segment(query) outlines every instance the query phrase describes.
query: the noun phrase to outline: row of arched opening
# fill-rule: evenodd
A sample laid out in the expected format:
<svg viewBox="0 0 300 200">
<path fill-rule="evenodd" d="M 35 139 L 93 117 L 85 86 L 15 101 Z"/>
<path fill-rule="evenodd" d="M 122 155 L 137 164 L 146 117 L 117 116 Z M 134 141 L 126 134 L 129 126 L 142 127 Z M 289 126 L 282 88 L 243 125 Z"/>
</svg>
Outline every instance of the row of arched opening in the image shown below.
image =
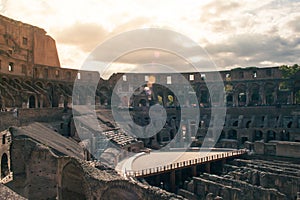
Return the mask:
<svg viewBox="0 0 300 200">
<path fill-rule="evenodd" d="M 268 130 L 265 132 L 264 132 L 260 130 L 254 130 L 252 133 L 253 142 L 257 141 L 261 141 L 268 142 L 272 140 L 289 141 L 290 141 L 290 135 L 288 131 L 284 130 L 280 131 L 281 132 L 276 132 L 273 130 Z M 221 133 L 220 138 L 219 136 L 219 141 L 222 139 L 230 139 L 237 140 L 238 138 L 238 134 L 237 130 L 233 129 L 231 129 L 227 131 L 227 136 L 224 130 Z M 250 136 L 246 137 L 241 137 L 242 143 L 249 140 L 247 139 L 251 137 Z"/>
</svg>

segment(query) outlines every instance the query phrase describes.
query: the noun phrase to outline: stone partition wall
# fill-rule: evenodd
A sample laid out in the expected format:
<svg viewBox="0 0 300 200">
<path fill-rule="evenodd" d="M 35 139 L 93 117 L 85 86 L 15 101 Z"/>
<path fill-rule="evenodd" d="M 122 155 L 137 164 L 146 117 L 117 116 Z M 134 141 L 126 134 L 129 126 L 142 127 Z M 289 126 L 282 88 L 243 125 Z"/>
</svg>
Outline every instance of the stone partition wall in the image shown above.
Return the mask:
<svg viewBox="0 0 300 200">
<path fill-rule="evenodd" d="M 18 126 L 27 125 L 28 123 L 35 122 L 43 122 L 60 121 L 62 120 L 63 112 L 63 108 L 38 108 L 34 109 L 18 109 L 15 111 L 4 112 L 0 112 L 0 130 L 4 130 L 10 127 L 11 126 Z"/>
</svg>

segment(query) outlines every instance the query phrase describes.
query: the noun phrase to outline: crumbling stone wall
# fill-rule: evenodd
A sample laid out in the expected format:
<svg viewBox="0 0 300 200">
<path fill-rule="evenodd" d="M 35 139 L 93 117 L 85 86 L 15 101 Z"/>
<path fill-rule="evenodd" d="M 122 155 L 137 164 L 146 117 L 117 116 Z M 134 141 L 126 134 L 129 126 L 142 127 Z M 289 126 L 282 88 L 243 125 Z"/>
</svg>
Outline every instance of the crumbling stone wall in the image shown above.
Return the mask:
<svg viewBox="0 0 300 200">
<path fill-rule="evenodd" d="M 15 137 L 11 147 L 11 167 L 14 174 L 13 180 L 7 184 L 11 189 L 26 198 L 31 199 L 92 199 L 109 199 L 113 198 L 122 199 L 168 199 L 184 199 L 181 197 L 167 192 L 157 188 L 126 180 L 119 176 L 115 171 L 109 170 L 100 170 L 94 167 L 93 163 L 62 155 L 54 149 L 50 149 L 47 145 L 38 143 L 32 139 L 24 137 Z"/>
<path fill-rule="evenodd" d="M 10 188 L 18 193 L 22 196 L 31 199 L 38 199 L 42 196 L 50 199 L 55 199 L 57 192 L 57 171 L 58 159 L 46 146 L 38 144 L 31 139 L 14 139 L 11 150 L 11 158 L 12 170 L 14 173 L 13 181 L 7 184 Z"/>
<path fill-rule="evenodd" d="M 58 121 L 62 121 L 63 112 L 63 108 L 38 108 L 36 109 L 19 109 L 16 111 L 4 112 L 0 112 L 0 130 L 4 130 L 10 127 L 11 126 L 20 126 L 25 125 L 32 122 L 45 122 Z"/>
<path fill-rule="evenodd" d="M 242 199 L 266 199 L 264 200 L 275 199 L 281 200 L 288 199 L 297 199 L 297 194 L 300 190 L 300 179 L 299 172 L 300 170 L 299 163 L 294 163 L 286 161 L 268 160 L 254 160 L 236 159 L 233 161 L 226 164 L 225 163 L 223 175 L 219 176 L 205 173 L 198 177 L 194 177 L 192 181 L 186 182 L 184 188 L 179 191 L 179 194 L 185 197 L 189 197 L 191 199 Z"/>
</svg>

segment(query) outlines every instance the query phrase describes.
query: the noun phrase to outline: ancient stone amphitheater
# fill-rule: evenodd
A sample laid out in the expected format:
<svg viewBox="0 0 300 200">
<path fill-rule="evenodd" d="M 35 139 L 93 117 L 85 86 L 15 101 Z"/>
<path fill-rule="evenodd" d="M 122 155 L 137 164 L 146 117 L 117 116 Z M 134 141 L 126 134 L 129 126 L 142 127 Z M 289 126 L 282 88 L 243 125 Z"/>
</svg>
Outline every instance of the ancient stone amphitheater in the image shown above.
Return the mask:
<svg viewBox="0 0 300 200">
<path fill-rule="evenodd" d="M 278 67 L 265 68 L 249 67 L 216 72 L 181 73 L 192 87 L 197 97 L 197 102 L 187 101 L 181 106 L 173 92 L 155 83 L 151 97 L 144 92 L 133 95 L 131 82 L 144 81 L 146 85 L 150 77 L 175 84 L 181 81 L 171 74 L 129 74 L 115 73 L 107 80 L 102 79 L 97 71 L 83 71 L 61 68 L 54 39 L 47 35 L 43 29 L 8 18 L 0 15 L 0 136 L 2 140 L 0 150 L 1 160 L 0 199 L 146 199 L 263 199 L 267 200 L 280 199 L 300 199 L 300 85 L 299 72 L 287 78 L 283 75 L 283 71 Z M 146 177 L 123 176 L 114 169 L 122 160 L 137 153 L 160 149 L 168 144 L 170 149 L 181 148 L 188 144 L 191 149 L 201 146 L 205 138 L 214 138 L 212 109 L 226 107 L 226 117 L 221 133 L 216 142 L 215 148 L 246 149 L 247 153 L 239 156 L 206 164 L 191 162 L 187 164 L 195 165 L 192 173 L 185 168 L 169 170 L 158 175 Z M 130 108 L 131 119 L 141 126 L 149 124 L 149 106 L 159 103 L 166 109 L 167 115 L 166 123 L 162 124 L 162 119 L 151 119 L 154 124 L 164 127 L 157 134 L 149 138 L 140 138 L 119 127 L 111 111 L 111 99 L 114 89 L 119 92 L 118 111 Z M 195 112 L 195 103 L 201 112 L 199 120 L 188 120 L 179 112 L 183 107 L 190 113 Z M 75 113 L 95 101 L 95 114 L 85 113 L 78 118 Z M 213 91 L 219 91 L 220 84 L 213 84 L 217 74 L 221 75 L 225 95 Z M 79 80 L 79 94 L 73 94 L 74 80 Z M 192 91 L 184 90 L 177 93 L 182 96 L 189 96 Z M 98 125 L 89 123 L 96 117 Z M 90 80 L 98 80 L 98 84 L 94 86 Z M 170 177 L 169 181 L 162 182 L 163 178 Z M 121 86 L 116 85 L 118 80 L 122 81 Z M 188 166 L 184 163 L 176 166 Z"/>
</svg>

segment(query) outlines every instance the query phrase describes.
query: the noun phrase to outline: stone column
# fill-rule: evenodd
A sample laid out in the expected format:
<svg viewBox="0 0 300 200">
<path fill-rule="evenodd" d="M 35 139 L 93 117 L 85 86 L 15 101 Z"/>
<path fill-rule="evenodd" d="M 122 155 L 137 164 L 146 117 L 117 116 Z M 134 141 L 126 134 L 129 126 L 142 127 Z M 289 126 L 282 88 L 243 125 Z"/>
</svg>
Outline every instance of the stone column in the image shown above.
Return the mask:
<svg viewBox="0 0 300 200">
<path fill-rule="evenodd" d="M 39 99 L 40 104 L 40 108 L 43 108 L 43 95 L 41 95 Z"/>
<path fill-rule="evenodd" d="M 38 108 L 38 104 L 39 100 L 37 96 L 38 95 L 33 96 L 35 97 L 35 108 Z"/>
<path fill-rule="evenodd" d="M 247 84 L 246 93 L 246 106 L 248 106 L 250 101 L 250 94 L 249 89 Z"/>
<path fill-rule="evenodd" d="M 261 104 L 264 105 L 266 104 L 266 100 L 265 96 L 264 89 L 263 85 L 260 85 L 259 93 L 261 100 Z"/>
<path fill-rule="evenodd" d="M 206 163 L 205 165 L 205 169 L 206 173 L 210 173 L 211 171 L 211 163 Z"/>
<path fill-rule="evenodd" d="M 278 86 L 275 86 L 273 97 L 274 98 L 274 102 L 272 103 L 277 104 L 278 94 Z"/>
<path fill-rule="evenodd" d="M 263 141 L 266 142 L 267 142 L 268 138 L 268 134 L 265 130 L 265 132 L 263 132 Z"/>
<path fill-rule="evenodd" d="M 197 176 L 197 165 L 195 165 L 191 167 L 192 172 L 192 176 Z"/>
<path fill-rule="evenodd" d="M 171 192 L 175 192 L 176 188 L 175 187 L 175 180 L 176 182 L 175 175 L 175 170 L 172 170 L 170 173 L 170 190 Z"/>
<path fill-rule="evenodd" d="M 233 94 L 233 102 L 234 106 L 238 106 L 238 93 L 237 95 L 235 91 Z"/>
</svg>

